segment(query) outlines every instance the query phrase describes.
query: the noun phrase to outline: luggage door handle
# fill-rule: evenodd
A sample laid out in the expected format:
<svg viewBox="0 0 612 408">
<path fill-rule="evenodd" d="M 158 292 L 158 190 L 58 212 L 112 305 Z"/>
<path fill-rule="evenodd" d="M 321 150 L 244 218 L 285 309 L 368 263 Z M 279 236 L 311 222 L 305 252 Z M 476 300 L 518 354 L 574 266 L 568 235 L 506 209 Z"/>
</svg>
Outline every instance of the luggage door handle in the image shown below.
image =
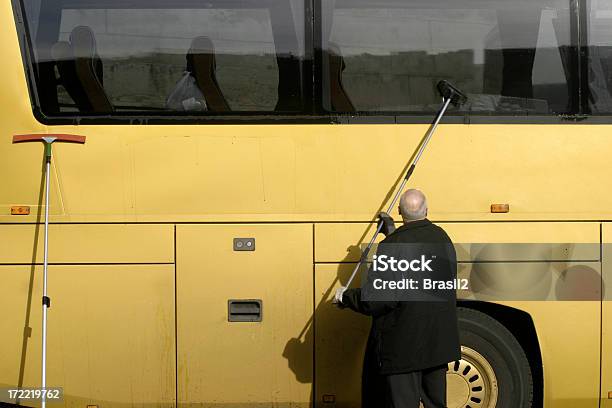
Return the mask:
<svg viewBox="0 0 612 408">
<path fill-rule="evenodd" d="M 228 302 L 228 322 L 262 322 L 262 300 L 258 299 L 230 299 Z"/>
</svg>

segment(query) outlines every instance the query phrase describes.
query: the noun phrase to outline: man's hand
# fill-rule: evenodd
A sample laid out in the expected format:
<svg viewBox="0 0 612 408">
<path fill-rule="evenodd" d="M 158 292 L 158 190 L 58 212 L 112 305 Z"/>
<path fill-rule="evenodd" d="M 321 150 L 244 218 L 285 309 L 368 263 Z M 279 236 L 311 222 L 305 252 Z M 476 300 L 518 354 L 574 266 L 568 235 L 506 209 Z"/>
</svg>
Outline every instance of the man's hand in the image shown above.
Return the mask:
<svg viewBox="0 0 612 408">
<path fill-rule="evenodd" d="M 332 303 L 340 305 L 342 304 L 342 298 L 344 293 L 347 289 L 346 287 L 342 286 L 341 287 L 336 289 L 336 292 L 332 301 Z"/>
<path fill-rule="evenodd" d="M 381 211 L 378 215 L 378 223 L 382 224 L 381 232 L 386 236 L 388 236 L 395 231 L 395 224 L 393 218 L 387 213 L 383 211 Z"/>
</svg>

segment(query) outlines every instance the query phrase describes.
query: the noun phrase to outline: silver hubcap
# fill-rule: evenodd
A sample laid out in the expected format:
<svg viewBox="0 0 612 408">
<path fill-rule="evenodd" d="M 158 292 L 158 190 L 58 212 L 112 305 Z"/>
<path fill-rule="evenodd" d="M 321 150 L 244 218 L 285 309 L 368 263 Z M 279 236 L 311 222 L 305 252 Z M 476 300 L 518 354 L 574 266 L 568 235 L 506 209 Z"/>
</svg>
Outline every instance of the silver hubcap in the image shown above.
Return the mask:
<svg viewBox="0 0 612 408">
<path fill-rule="evenodd" d="M 496 405 L 498 393 L 498 387 L 496 377 L 492 367 L 489 363 L 480 353 L 466 346 L 461 347 L 462 356 L 461 360 L 454 362 L 448 364 L 447 381 L 447 406 L 450 408 L 492 408 Z"/>
</svg>

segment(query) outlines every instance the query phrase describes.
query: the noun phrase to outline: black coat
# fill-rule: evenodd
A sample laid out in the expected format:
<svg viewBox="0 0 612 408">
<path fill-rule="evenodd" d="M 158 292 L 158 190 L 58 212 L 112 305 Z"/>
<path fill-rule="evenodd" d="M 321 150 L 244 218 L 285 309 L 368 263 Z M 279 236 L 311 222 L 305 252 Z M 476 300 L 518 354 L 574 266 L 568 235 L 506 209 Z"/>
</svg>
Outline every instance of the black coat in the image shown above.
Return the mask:
<svg viewBox="0 0 612 408">
<path fill-rule="evenodd" d="M 367 278 L 361 288 L 345 290 L 341 305 L 363 314 L 369 315 L 373 318 L 370 335 L 380 374 L 386 375 L 414 371 L 438 366 L 460 359 L 460 347 L 456 309 L 456 294 L 454 290 L 445 292 L 445 300 L 430 301 L 418 300 L 407 301 L 403 298 L 376 300 L 362 300 L 362 291 L 367 291 L 371 287 L 373 279 L 382 275 L 369 269 Z M 450 239 L 443 229 L 425 219 L 409 223 L 399 228 L 383 240 L 378 248 L 377 255 L 393 253 L 398 244 L 423 244 L 429 255 L 435 259 L 435 278 L 450 281 L 455 279 L 457 268 L 455 251 Z"/>
</svg>

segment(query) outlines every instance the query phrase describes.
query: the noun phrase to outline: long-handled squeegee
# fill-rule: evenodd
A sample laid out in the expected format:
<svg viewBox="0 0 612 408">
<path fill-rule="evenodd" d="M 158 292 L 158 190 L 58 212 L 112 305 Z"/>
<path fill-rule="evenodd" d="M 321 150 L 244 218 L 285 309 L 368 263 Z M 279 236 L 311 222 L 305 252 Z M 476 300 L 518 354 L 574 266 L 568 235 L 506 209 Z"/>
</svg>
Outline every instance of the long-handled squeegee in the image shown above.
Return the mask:
<svg viewBox="0 0 612 408">
<path fill-rule="evenodd" d="M 50 166 L 52 155 L 52 144 L 55 142 L 64 142 L 85 144 L 85 136 L 61 134 L 30 134 L 28 135 L 15 135 L 13 138 L 13 143 L 37 142 L 43 142 L 45 146 L 45 217 L 44 240 L 43 288 L 42 305 L 43 305 L 42 324 L 42 364 L 41 387 L 43 391 L 41 404 L 42 408 L 46 408 L 46 359 L 47 315 L 47 310 L 50 306 L 50 299 L 47 295 L 47 279 L 48 257 L 48 237 L 49 213 Z"/>
<path fill-rule="evenodd" d="M 429 129 L 413 161 L 409 167 L 386 212 L 379 212 L 377 229 L 362 254 L 349 279 L 346 284 L 347 289 L 355 278 L 357 272 L 367 260 L 370 251 L 379 233 L 383 230 L 383 225 L 387 228 L 391 228 L 392 220 L 389 214 L 395 206 L 399 197 L 412 174 L 431 138 L 450 104 L 457 106 L 464 104 L 468 98 L 460 91 L 447 81 L 443 80 L 436 85 L 443 99 L 442 105 L 438 112 L 432 125 Z"/>
</svg>

